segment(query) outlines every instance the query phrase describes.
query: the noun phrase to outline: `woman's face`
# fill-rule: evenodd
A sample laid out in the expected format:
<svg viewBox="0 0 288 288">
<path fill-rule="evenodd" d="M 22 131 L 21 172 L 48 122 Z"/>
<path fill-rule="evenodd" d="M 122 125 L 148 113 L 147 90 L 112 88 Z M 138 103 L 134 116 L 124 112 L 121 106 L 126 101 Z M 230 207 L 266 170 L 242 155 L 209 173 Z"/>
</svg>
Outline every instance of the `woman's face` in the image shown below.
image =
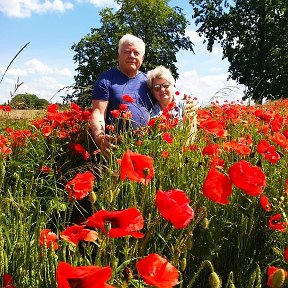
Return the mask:
<svg viewBox="0 0 288 288">
<path fill-rule="evenodd" d="M 154 78 L 152 84 L 152 91 L 153 95 L 160 105 L 160 106 L 162 110 L 168 106 L 173 100 L 174 88 L 169 81 L 164 78 Z"/>
</svg>

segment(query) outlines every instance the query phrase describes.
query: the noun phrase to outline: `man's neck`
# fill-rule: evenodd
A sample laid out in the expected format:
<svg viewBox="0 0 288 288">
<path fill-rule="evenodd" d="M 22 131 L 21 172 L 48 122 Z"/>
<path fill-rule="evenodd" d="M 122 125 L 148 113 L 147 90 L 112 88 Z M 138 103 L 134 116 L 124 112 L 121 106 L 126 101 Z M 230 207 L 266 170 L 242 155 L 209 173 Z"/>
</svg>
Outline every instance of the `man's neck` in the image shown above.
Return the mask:
<svg viewBox="0 0 288 288">
<path fill-rule="evenodd" d="M 117 68 L 118 68 L 120 72 L 127 76 L 127 77 L 132 78 L 136 77 L 139 73 L 139 72 L 137 69 L 136 71 L 134 70 L 130 71 L 132 70 L 127 70 L 129 71 L 121 69 L 122 68 L 118 66 Z"/>
</svg>

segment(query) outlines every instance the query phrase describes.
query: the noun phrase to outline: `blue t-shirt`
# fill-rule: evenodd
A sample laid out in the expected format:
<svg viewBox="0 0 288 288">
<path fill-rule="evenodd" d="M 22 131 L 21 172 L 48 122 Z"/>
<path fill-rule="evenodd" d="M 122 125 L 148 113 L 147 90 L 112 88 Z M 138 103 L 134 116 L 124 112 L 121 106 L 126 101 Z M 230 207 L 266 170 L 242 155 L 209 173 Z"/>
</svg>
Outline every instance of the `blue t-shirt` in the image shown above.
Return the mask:
<svg viewBox="0 0 288 288">
<path fill-rule="evenodd" d="M 116 119 L 111 115 L 111 111 L 119 109 L 120 104 L 126 104 L 132 113 L 132 118 L 130 121 L 126 121 L 126 130 L 129 122 L 133 128 L 138 128 L 146 125 L 150 117 L 149 112 L 155 102 L 155 100 L 150 91 L 147 85 L 147 75 L 140 71 L 134 78 L 129 78 L 118 69 L 116 68 L 112 68 L 107 71 L 102 73 L 96 81 L 93 89 L 92 98 L 94 100 L 107 100 L 108 102 L 107 112 L 105 122 L 106 125 L 114 124 L 114 125 L 118 123 L 118 129 L 123 129 L 123 123 L 122 119 Z M 135 101 L 132 103 L 125 102 L 122 97 L 124 95 L 130 95 Z"/>
<path fill-rule="evenodd" d="M 174 99 L 175 105 L 175 107 L 170 111 L 169 111 L 172 117 L 174 118 L 178 118 L 180 122 L 183 118 L 183 112 L 186 101 L 185 101 L 178 99 Z M 150 112 L 151 118 L 159 117 L 162 113 L 162 110 L 158 102 L 154 104 Z"/>
</svg>

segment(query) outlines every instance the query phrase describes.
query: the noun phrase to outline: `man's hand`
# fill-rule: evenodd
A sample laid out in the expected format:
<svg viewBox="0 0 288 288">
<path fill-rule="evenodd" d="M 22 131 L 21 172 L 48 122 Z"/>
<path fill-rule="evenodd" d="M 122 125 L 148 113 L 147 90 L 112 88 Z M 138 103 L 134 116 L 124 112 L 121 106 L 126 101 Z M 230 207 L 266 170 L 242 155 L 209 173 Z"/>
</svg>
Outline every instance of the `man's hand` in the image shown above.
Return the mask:
<svg viewBox="0 0 288 288">
<path fill-rule="evenodd" d="M 109 153 L 110 155 L 112 149 L 116 147 L 115 146 L 113 143 L 115 140 L 115 138 L 113 136 L 105 134 L 100 134 L 95 137 L 95 141 L 98 147 L 101 151 L 105 157 L 109 156 Z"/>
</svg>

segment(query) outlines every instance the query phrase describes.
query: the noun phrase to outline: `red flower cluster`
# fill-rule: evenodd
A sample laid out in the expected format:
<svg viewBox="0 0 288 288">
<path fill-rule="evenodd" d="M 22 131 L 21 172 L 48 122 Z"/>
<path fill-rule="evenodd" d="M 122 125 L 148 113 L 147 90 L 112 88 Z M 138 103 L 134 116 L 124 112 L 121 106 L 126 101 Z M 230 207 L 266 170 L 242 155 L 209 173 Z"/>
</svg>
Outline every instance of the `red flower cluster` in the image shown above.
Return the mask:
<svg viewBox="0 0 288 288">
<path fill-rule="evenodd" d="M 157 254 L 149 254 L 149 255 L 141 259 L 136 263 L 136 267 L 138 272 L 145 282 L 150 285 L 160 288 L 170 288 L 178 284 L 179 273 L 177 269 L 166 259 Z"/>
<path fill-rule="evenodd" d="M 269 219 L 269 220 L 268 224 L 270 229 L 273 229 L 277 231 L 284 232 L 282 233 L 286 232 L 286 227 L 288 226 L 288 222 L 282 221 L 284 222 L 279 222 L 279 221 L 282 217 L 283 216 L 279 213 L 278 213 L 274 215 L 272 215 Z"/>
<path fill-rule="evenodd" d="M 144 221 L 143 217 L 141 213 L 138 209 L 134 208 L 129 208 L 124 210 L 118 211 L 114 211 L 110 212 L 105 210 L 101 210 L 95 213 L 87 219 L 87 226 L 96 228 L 100 229 L 111 238 L 117 238 L 127 236 L 131 236 L 137 238 L 143 238 L 144 234 L 136 231 L 141 230 L 144 225 Z"/>
<path fill-rule="evenodd" d="M 184 191 L 179 189 L 170 190 L 166 191 L 158 190 L 156 196 L 156 204 L 159 211 L 163 218 L 172 223 L 175 228 L 180 229 L 184 228 L 189 225 L 194 216 L 194 211 L 189 205 L 190 199 L 185 195 Z"/>
<path fill-rule="evenodd" d="M 69 194 L 69 201 L 71 201 L 73 197 L 77 200 L 80 200 L 87 196 L 93 188 L 95 178 L 93 174 L 89 171 L 86 171 L 84 174 L 78 173 L 74 178 L 67 183 L 65 187 Z"/>
<path fill-rule="evenodd" d="M 127 178 L 133 181 L 139 182 L 145 184 L 143 185 L 148 185 L 154 175 L 153 158 L 152 158 L 148 156 L 136 153 L 129 150 L 124 153 L 124 154 L 121 161 L 120 174 L 121 180 L 123 181 Z"/>
<path fill-rule="evenodd" d="M 270 143 L 263 139 L 261 140 L 260 140 L 257 146 L 257 152 L 259 153 L 267 160 L 272 164 L 273 164 L 277 163 L 280 159 L 280 155 L 277 153 L 276 148 L 275 146 L 268 144 Z"/>
<path fill-rule="evenodd" d="M 3 288 L 17 288 L 11 284 L 13 284 L 13 277 L 9 274 L 4 274 L 3 277 L 3 286 L 4 284 Z"/>
</svg>

